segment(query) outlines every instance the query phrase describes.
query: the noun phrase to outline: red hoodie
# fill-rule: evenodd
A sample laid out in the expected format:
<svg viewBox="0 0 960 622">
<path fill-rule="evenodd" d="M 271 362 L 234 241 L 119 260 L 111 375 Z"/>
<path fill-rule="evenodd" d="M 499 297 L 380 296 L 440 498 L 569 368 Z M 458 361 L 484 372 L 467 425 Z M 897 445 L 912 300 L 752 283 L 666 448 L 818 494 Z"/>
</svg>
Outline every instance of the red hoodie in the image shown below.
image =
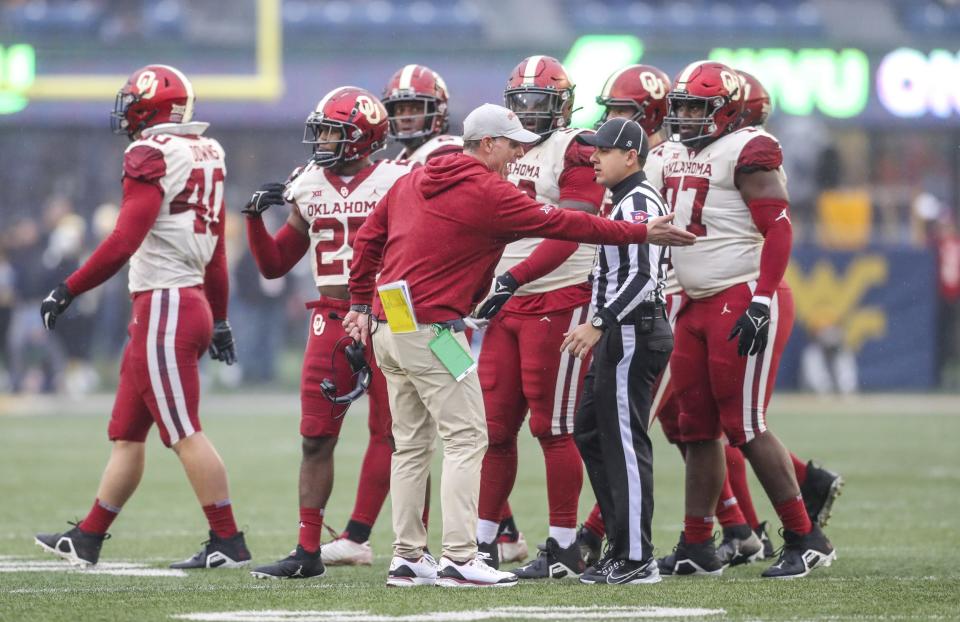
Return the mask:
<svg viewBox="0 0 960 622">
<path fill-rule="evenodd" d="M 409 285 L 418 322 L 426 323 L 446 321 L 465 317 L 487 294 L 498 262 L 506 244 L 524 237 L 538 237 L 617 246 L 646 241 L 646 225 L 609 220 L 574 210 L 564 210 L 536 202 L 475 158 L 462 153 L 435 158 L 398 180 L 378 204 L 357 233 L 349 285 L 352 304 L 372 304 L 377 272 L 381 284 L 405 279 Z"/>
</svg>

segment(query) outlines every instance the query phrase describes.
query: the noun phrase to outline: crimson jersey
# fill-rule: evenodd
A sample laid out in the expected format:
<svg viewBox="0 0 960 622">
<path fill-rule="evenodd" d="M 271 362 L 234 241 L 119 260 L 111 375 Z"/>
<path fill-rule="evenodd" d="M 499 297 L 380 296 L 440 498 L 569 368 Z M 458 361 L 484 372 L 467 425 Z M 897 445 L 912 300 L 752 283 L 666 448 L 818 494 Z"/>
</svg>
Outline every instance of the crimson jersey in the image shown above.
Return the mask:
<svg viewBox="0 0 960 622">
<path fill-rule="evenodd" d="M 141 138 L 131 143 L 125 151 L 123 163 L 124 176 L 156 185 L 164 195 L 158 216 L 140 246 L 130 258 L 129 285 L 130 292 L 186 287 L 203 284 L 205 269 L 213 256 L 218 238 L 222 233 L 222 220 L 225 174 L 224 150 L 216 140 L 202 136 L 209 124 L 196 122 L 185 124 L 163 124 L 144 129 Z"/>
<path fill-rule="evenodd" d="M 663 195 L 676 214 L 674 224 L 696 234 L 699 238 L 694 246 L 672 248 L 672 262 L 679 285 L 689 296 L 696 299 L 708 297 L 737 284 L 756 280 L 760 273 L 760 256 L 764 238 L 757 226 L 735 183 L 736 172 L 742 170 L 781 170 L 782 154 L 779 143 L 773 136 L 756 127 L 747 127 L 721 137 L 697 152 L 677 142 L 666 142 L 651 153 L 658 159 L 647 170 L 655 175 L 659 163 L 660 178 L 650 180 L 653 185 L 664 189 Z"/>
<path fill-rule="evenodd" d="M 433 137 L 418 147 L 408 155 L 405 148 L 398 157 L 400 161 L 424 164 L 430 159 L 436 157 L 453 153 L 461 152 L 463 148 L 463 141 L 461 137 L 449 135 L 439 135 Z"/>
<path fill-rule="evenodd" d="M 523 157 L 510 164 L 508 180 L 538 202 L 555 206 L 566 199 L 589 203 L 600 209 L 605 190 L 596 183 L 592 165 L 589 161 L 593 148 L 577 143 L 574 138 L 584 129 L 562 129 L 554 132 L 545 140 L 527 151 Z M 586 283 L 593 268 L 596 252 L 596 245 L 580 244 L 578 249 L 562 265 L 546 275 L 518 288 L 515 297 L 546 293 L 570 286 Z M 541 242 L 541 237 L 517 240 L 506 247 L 496 271 L 500 275 L 511 269 L 529 256 Z"/>
<path fill-rule="evenodd" d="M 349 278 L 354 238 L 368 215 L 397 180 L 418 165 L 414 162 L 402 162 L 390 160 L 380 160 L 371 164 L 352 177 L 345 179 L 338 176 L 328 168 L 323 168 L 311 163 L 288 185 L 286 196 L 302 219 L 308 224 L 311 243 L 311 259 L 316 286 L 346 285 Z"/>
</svg>

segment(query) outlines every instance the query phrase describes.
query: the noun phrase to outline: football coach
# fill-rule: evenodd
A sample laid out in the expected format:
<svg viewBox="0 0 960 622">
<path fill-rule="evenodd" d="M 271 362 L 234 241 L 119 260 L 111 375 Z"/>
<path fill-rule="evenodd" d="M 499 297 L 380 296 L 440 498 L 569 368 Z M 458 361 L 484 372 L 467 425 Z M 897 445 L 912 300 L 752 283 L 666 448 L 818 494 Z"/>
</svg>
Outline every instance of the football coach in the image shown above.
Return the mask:
<svg viewBox="0 0 960 622">
<path fill-rule="evenodd" d="M 648 235 L 648 240 L 622 245 L 601 245 L 593 278 L 592 320 L 569 332 L 561 348 L 580 358 L 596 346 L 574 423 L 574 436 L 603 515 L 609 546 L 606 555 L 579 578 L 582 583 L 634 584 L 659 582 L 660 578 L 651 543 L 653 500 L 652 444 L 647 433 L 652 385 L 667 364 L 673 345 L 672 332 L 665 315 L 662 287 L 666 248 Z M 647 182 L 642 169 L 649 149 L 645 130 L 635 121 L 618 118 L 605 122 L 595 134 L 581 134 L 576 140 L 597 147 L 591 158 L 599 182 L 611 190 L 614 206 L 608 218 L 615 222 L 648 222 L 669 212 L 658 192 Z"/>
<path fill-rule="evenodd" d="M 670 224 L 671 216 L 652 218 L 645 224 L 611 220 L 536 202 L 505 179 L 508 165 L 522 155 L 524 148 L 541 137 L 524 129 L 514 113 L 501 106 L 485 104 L 472 111 L 464 121 L 464 152 L 436 158 L 397 181 L 375 208 L 357 234 L 349 284 L 351 308 L 343 323 L 350 336 L 366 343 L 373 326 L 379 330 L 372 346 L 387 382 L 396 448 L 392 458 L 391 483 L 395 543 L 387 585 L 502 586 L 517 582 L 514 575 L 493 569 L 478 558 L 475 538 L 481 464 L 488 443 L 481 387 L 475 372 L 458 373 L 449 363 L 451 346 L 469 357 L 470 348 L 463 333 L 464 319 L 486 295 L 505 245 L 522 237 L 541 237 L 596 244 L 624 245 L 648 242 L 663 245 L 691 245 L 696 237 Z M 422 520 L 423 493 L 438 432 L 444 443 L 441 494 L 443 523 L 442 556 L 437 566 L 423 553 L 428 539 Z M 408 284 L 416 321 L 415 330 L 394 333 L 382 317 L 382 307 L 374 287 L 403 280 Z"/>
</svg>

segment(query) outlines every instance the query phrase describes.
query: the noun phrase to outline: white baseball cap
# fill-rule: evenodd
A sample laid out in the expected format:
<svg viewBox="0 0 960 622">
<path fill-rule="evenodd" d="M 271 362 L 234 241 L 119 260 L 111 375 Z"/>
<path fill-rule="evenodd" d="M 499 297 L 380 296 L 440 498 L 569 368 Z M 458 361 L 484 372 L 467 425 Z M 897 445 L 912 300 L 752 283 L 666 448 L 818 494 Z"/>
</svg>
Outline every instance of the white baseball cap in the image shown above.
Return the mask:
<svg viewBox="0 0 960 622">
<path fill-rule="evenodd" d="M 487 103 L 480 106 L 467 115 L 464 121 L 463 141 L 479 140 L 485 137 L 504 137 L 524 144 L 533 143 L 541 139 L 540 135 L 524 129 L 520 121 L 514 112 L 502 106 Z"/>
</svg>

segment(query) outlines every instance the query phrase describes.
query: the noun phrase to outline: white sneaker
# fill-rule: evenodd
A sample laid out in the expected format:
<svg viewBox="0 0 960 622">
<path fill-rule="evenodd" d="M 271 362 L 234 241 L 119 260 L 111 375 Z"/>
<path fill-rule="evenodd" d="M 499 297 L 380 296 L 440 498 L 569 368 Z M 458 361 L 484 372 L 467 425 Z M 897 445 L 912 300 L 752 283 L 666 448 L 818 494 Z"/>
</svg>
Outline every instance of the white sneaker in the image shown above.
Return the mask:
<svg viewBox="0 0 960 622">
<path fill-rule="evenodd" d="M 528 558 L 529 552 L 527 543 L 522 532 L 519 532 L 515 541 L 510 540 L 501 536 L 497 541 L 498 550 L 500 563 L 523 562 Z"/>
<path fill-rule="evenodd" d="M 419 560 L 411 561 L 399 556 L 394 556 L 391 562 L 386 583 L 387 586 L 398 587 L 410 587 L 420 585 L 434 585 L 437 579 L 438 568 L 433 558 L 425 554 Z"/>
<path fill-rule="evenodd" d="M 461 564 L 453 561 L 443 555 L 440 561 L 440 567 L 436 580 L 436 585 L 443 587 L 509 587 L 517 584 L 518 578 L 513 573 L 498 571 L 477 558 Z"/>
<path fill-rule="evenodd" d="M 344 537 L 339 537 L 321 546 L 321 559 L 326 566 L 349 565 L 363 565 L 368 566 L 372 565 L 373 555 L 369 541 L 361 544 Z"/>
</svg>

